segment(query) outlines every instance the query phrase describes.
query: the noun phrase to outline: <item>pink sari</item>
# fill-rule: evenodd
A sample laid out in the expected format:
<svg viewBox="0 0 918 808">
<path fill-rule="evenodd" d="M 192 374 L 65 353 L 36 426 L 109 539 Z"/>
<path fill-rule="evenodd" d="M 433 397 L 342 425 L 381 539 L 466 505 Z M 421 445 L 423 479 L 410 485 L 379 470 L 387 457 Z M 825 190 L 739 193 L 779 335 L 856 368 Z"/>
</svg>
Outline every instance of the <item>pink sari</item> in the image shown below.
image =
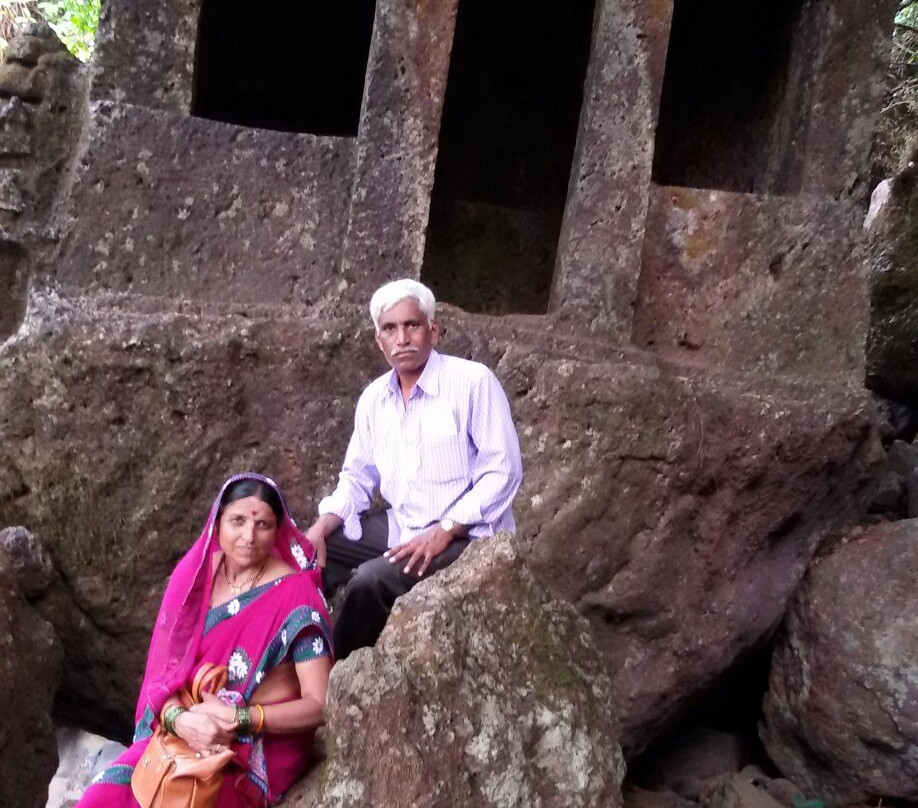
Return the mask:
<svg viewBox="0 0 918 808">
<path fill-rule="evenodd" d="M 331 654 L 331 629 L 313 546 L 296 527 L 281 493 L 284 510 L 273 552 L 299 571 L 268 582 L 234 599 L 210 608 L 212 556 L 219 547 L 215 527 L 220 499 L 228 486 L 241 479 L 256 479 L 281 492 L 274 481 L 252 472 L 231 477 L 221 488 L 200 537 L 177 565 L 167 586 L 151 640 L 147 666 L 135 714 L 135 731 L 133 743 L 115 762 L 97 776 L 78 804 L 79 808 L 136 808 L 137 803 L 130 789 L 130 776 L 158 722 L 159 712 L 168 698 L 190 683 L 202 662 L 228 665 L 230 694 L 246 702 L 269 671 L 310 645 L 316 656 Z M 233 747 L 237 759 L 228 767 L 217 808 L 243 808 L 275 804 L 309 766 L 314 730 L 301 733 L 240 738 Z"/>
</svg>

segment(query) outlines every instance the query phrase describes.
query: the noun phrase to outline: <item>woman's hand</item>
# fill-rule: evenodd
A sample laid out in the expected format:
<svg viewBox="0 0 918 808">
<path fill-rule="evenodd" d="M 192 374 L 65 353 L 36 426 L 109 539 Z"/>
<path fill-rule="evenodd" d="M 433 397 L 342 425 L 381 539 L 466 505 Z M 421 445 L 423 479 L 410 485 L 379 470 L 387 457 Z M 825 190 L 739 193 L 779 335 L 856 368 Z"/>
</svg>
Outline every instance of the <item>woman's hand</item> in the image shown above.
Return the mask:
<svg viewBox="0 0 918 808">
<path fill-rule="evenodd" d="M 226 703 L 212 693 L 205 692 L 201 694 L 202 702 L 192 705 L 189 709 L 191 712 L 200 713 L 213 716 L 215 718 L 230 722 L 235 722 L 235 706 Z"/>
<path fill-rule="evenodd" d="M 205 701 L 195 705 L 175 718 L 173 725 L 177 734 L 185 740 L 194 750 L 203 754 L 211 754 L 229 747 L 235 740 L 235 733 L 238 725 L 234 718 L 235 710 L 210 694 L 205 694 Z"/>
</svg>

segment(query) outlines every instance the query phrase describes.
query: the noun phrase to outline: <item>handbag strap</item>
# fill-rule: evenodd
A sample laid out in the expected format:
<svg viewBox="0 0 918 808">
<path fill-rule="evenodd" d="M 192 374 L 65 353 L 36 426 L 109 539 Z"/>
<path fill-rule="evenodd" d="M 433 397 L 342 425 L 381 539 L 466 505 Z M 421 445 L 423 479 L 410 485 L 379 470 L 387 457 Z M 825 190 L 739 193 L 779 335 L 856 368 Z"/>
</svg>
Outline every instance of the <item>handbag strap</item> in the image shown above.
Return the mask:
<svg viewBox="0 0 918 808">
<path fill-rule="evenodd" d="M 190 696 L 193 703 L 201 703 L 204 692 L 214 694 L 226 685 L 228 678 L 227 666 L 206 662 L 201 665 L 195 674 L 190 692 Z"/>
</svg>

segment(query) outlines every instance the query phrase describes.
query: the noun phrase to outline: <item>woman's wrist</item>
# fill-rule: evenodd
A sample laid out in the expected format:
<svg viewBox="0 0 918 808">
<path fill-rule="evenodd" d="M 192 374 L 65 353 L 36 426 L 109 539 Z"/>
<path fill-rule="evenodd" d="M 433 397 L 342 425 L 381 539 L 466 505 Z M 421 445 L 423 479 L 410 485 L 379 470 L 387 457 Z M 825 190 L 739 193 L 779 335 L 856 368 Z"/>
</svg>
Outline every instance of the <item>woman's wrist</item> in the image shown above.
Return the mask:
<svg viewBox="0 0 918 808">
<path fill-rule="evenodd" d="M 233 719 L 237 725 L 237 736 L 259 735 L 263 734 L 266 728 L 265 723 L 265 714 L 264 707 L 259 704 L 254 704 L 247 706 L 240 706 L 235 708 Z"/>
<path fill-rule="evenodd" d="M 180 704 L 173 704 L 164 709 L 162 720 L 163 726 L 166 732 L 174 735 L 178 735 L 176 728 L 176 721 L 188 710 Z"/>
<path fill-rule="evenodd" d="M 237 736 L 246 736 L 252 734 L 251 708 L 247 706 L 236 706 L 234 718 L 237 725 Z"/>
</svg>

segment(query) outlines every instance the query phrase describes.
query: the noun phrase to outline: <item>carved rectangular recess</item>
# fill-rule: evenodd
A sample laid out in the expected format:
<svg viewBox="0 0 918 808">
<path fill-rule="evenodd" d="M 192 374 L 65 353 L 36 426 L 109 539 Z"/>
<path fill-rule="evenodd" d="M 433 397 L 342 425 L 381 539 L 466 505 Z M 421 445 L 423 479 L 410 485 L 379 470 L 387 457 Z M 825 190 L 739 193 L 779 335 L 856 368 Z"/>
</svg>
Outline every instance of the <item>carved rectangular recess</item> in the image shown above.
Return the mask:
<svg viewBox="0 0 918 808">
<path fill-rule="evenodd" d="M 822 0 L 675 0 L 654 154 L 653 181 L 659 185 L 720 189 L 740 192 L 778 194 L 794 193 L 800 176 L 798 142 L 807 124 L 807 90 L 813 79 L 811 55 L 818 44 L 811 39 L 815 9 Z"/>
<path fill-rule="evenodd" d="M 578 127 L 592 32 L 595 0 L 460 0 L 441 125 L 438 156 L 421 277 L 441 299 L 471 311 L 499 314 L 513 312 L 546 313 Z"/>
<path fill-rule="evenodd" d="M 245 126 L 320 135 L 353 136 L 357 134 L 375 12 L 375 0 L 336 0 L 327 3 L 314 0 L 266 0 L 254 6 L 249 0 L 204 0 L 199 19 L 191 113 L 196 116 Z"/>
</svg>

